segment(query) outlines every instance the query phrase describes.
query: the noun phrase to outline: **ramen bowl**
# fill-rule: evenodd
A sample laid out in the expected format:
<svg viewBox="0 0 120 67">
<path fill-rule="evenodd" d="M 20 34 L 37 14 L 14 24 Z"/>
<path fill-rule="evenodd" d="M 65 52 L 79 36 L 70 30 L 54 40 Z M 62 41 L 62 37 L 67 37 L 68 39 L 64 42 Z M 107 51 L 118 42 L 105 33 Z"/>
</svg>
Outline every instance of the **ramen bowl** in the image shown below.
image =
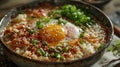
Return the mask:
<svg viewBox="0 0 120 67">
<path fill-rule="evenodd" d="M 83 2 L 77 1 L 37 1 L 30 3 L 10 10 L 1 20 L 0 23 L 1 24 L 0 29 L 0 33 L 1 37 L 2 45 L 3 46 L 5 55 L 16 64 L 21 67 L 70 67 L 74 67 L 72 66 L 79 67 L 77 66 L 82 67 L 90 66 L 96 62 L 101 58 L 104 53 L 105 49 L 110 45 L 112 39 L 113 33 L 113 28 L 112 24 L 110 20 L 102 11 L 95 7 Z M 72 15 L 74 12 L 78 13 L 79 14 Z M 23 33 L 24 30 L 27 33 Z M 88 32 L 92 32 L 90 33 L 88 35 Z M 26 23 L 25 19 L 26 20 L 28 21 Z M 57 6 L 57 8 L 53 7 Z M 26 47 L 26 48 L 23 47 L 27 46 Z M 81 19 L 83 20 L 78 20 Z M 27 23 L 28 25 L 25 24 Z M 92 34 L 95 33 L 94 35 Z"/>
</svg>

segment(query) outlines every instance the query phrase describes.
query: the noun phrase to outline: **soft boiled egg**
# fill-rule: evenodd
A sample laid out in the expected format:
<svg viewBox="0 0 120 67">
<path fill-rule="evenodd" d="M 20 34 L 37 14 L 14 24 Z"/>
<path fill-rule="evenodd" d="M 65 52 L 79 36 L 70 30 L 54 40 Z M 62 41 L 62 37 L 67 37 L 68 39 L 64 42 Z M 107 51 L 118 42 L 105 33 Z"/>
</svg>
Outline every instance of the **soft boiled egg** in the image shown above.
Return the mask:
<svg viewBox="0 0 120 67">
<path fill-rule="evenodd" d="M 39 31 L 39 39 L 42 41 L 46 41 L 50 44 L 56 45 L 61 42 L 65 42 L 63 41 L 68 42 L 69 42 L 69 38 L 71 40 L 78 39 L 80 34 L 80 28 L 69 22 L 68 23 L 64 25 L 56 24 L 58 23 L 50 24 L 46 26 L 42 29 Z"/>
<path fill-rule="evenodd" d="M 40 33 L 40 37 L 39 37 L 42 41 L 46 41 L 50 43 L 57 42 L 58 42 L 65 38 L 66 37 L 66 33 L 63 27 L 59 25 L 55 24 L 53 25 L 49 25 L 45 27 L 41 30 L 40 29 L 39 35 Z"/>
<path fill-rule="evenodd" d="M 67 37 L 71 39 L 79 38 L 79 36 L 81 32 L 81 28 L 80 28 L 69 22 L 70 23 L 67 23 L 64 27 L 64 28 L 67 32 Z"/>
</svg>

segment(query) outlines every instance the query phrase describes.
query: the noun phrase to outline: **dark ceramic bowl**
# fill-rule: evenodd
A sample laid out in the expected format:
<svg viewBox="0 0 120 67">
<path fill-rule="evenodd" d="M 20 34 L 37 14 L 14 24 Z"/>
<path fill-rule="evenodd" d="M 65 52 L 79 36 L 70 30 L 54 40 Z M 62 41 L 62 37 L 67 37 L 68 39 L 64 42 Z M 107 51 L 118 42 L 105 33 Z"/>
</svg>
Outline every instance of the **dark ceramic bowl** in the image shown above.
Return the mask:
<svg viewBox="0 0 120 67">
<path fill-rule="evenodd" d="M 113 26 L 109 18 L 101 11 L 97 8 L 86 3 L 78 1 L 56 1 L 58 0 L 52 1 L 46 1 L 42 0 L 44 1 L 34 2 L 30 3 L 22 6 L 20 7 L 15 8 L 11 10 L 1 19 L 0 24 L 0 36 L 4 50 L 4 52 L 8 58 L 18 65 L 18 66 L 25 67 L 88 67 L 90 66 L 99 60 L 102 56 L 105 50 L 109 45 L 111 42 L 113 34 Z M 59 5 L 69 4 L 73 4 L 77 6 L 85 9 L 94 16 L 100 21 L 101 21 L 101 24 L 106 27 L 106 31 L 108 32 L 106 36 L 107 36 L 106 39 L 107 40 L 105 44 L 102 49 L 101 49 L 92 55 L 88 57 L 81 59 L 71 61 L 65 62 L 51 62 L 39 61 L 31 59 L 29 59 L 20 55 L 19 55 L 11 50 L 7 47 L 2 39 L 2 36 L 5 28 L 8 23 L 9 23 L 11 16 L 16 14 L 17 12 L 27 8 L 31 8 L 35 7 L 35 6 L 40 4 L 44 2 L 51 2 L 52 4 Z"/>
<path fill-rule="evenodd" d="M 94 1 L 90 0 L 82 0 L 93 5 L 97 6 L 97 7 L 101 8 L 105 5 L 111 1 L 112 0 L 98 0 Z"/>
</svg>

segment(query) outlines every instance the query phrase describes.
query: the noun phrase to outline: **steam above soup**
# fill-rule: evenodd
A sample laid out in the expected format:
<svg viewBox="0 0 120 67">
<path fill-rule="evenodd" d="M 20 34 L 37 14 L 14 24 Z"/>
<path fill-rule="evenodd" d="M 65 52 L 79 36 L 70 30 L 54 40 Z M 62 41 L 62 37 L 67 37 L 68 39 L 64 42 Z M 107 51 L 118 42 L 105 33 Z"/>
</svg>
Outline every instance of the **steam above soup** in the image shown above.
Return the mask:
<svg viewBox="0 0 120 67">
<path fill-rule="evenodd" d="M 87 57 L 93 54 L 97 51 L 98 51 L 101 46 L 104 46 L 106 34 L 105 30 L 102 27 L 98 20 L 88 13 L 82 9 L 77 7 L 74 5 L 66 4 L 68 5 L 58 6 L 53 5 L 46 3 L 48 4 L 43 4 L 38 6 L 40 7 L 33 8 L 29 8 L 22 11 L 21 12 L 23 13 L 18 13 L 16 16 L 12 17 L 10 22 L 6 28 L 4 34 L 3 38 L 6 45 L 7 46 L 12 50 L 17 53 L 28 58 L 43 61 L 53 61 L 57 62 L 62 61 L 68 61 L 72 60 L 81 59 L 85 57 Z"/>
</svg>

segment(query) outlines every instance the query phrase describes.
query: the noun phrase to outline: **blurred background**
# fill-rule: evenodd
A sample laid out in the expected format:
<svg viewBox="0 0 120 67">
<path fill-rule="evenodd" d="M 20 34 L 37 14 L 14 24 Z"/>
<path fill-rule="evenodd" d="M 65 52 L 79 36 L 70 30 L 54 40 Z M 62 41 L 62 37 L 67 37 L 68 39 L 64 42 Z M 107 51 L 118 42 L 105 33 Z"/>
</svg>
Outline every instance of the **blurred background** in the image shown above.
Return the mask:
<svg viewBox="0 0 120 67">
<path fill-rule="evenodd" d="M 109 16 L 111 20 L 114 24 L 114 26 L 115 34 L 120 37 L 120 0 L 76 0 L 79 1 L 83 1 L 91 4 L 99 8 L 103 11 Z M 16 7 L 30 2 L 35 1 L 36 0 L 0 0 L 0 19 L 11 9 Z M 12 65 L 14 65 L 14 63 L 10 63 L 12 62 L 7 60 L 6 62 L 6 59 L 0 57 L 0 66 L 1 67 L 1 65 L 2 63 L 3 66 L 2 67 L 13 67 Z M 118 66 L 116 67 L 120 67 L 120 65 Z M 4 60 L 4 62 L 1 62 L 2 61 Z M 13 66 L 16 67 L 18 66 Z M 7 62 L 7 66 L 6 64 Z"/>
<path fill-rule="evenodd" d="M 36 0 L 0 0 L 0 18 L 3 18 L 1 17 L 11 9 L 16 7 L 30 2 L 34 1 Z"/>
</svg>

